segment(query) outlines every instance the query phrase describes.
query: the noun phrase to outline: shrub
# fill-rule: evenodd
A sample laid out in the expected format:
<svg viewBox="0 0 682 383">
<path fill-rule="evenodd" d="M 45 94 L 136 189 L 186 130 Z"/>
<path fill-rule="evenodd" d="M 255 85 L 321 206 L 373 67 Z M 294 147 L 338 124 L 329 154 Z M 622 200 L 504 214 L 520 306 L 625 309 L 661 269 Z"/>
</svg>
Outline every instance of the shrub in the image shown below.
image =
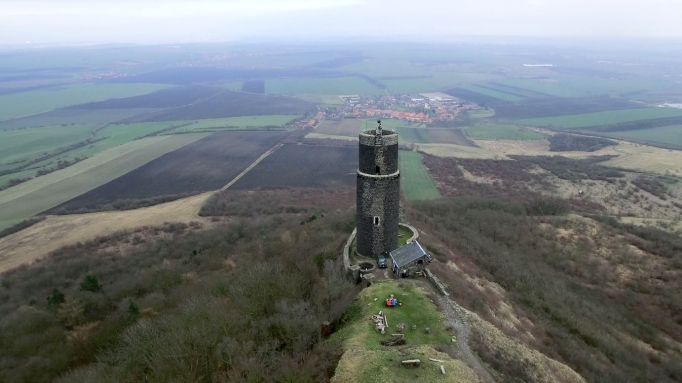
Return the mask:
<svg viewBox="0 0 682 383">
<path fill-rule="evenodd" d="M 56 288 L 54 288 L 47 298 L 47 302 L 49 307 L 55 307 L 65 302 L 65 295 L 60 291 Z"/>
<path fill-rule="evenodd" d="M 80 290 L 83 291 L 95 292 L 99 292 L 102 290 L 102 286 L 99 282 L 96 276 L 92 275 L 87 275 L 81 283 L 80 286 Z"/>
</svg>

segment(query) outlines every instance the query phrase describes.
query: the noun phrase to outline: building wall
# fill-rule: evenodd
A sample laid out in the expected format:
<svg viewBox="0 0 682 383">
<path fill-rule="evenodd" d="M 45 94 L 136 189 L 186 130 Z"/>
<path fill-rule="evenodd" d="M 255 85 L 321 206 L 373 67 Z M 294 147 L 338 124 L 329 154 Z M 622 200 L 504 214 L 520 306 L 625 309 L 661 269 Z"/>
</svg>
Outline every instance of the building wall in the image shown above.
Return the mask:
<svg viewBox="0 0 682 383">
<path fill-rule="evenodd" d="M 399 228 L 400 174 L 398 168 L 398 135 L 391 131 L 385 131 L 381 141 L 377 143 L 373 131 L 365 131 L 360 134 L 359 157 L 359 169 L 357 175 L 357 251 L 363 255 L 373 257 L 397 249 Z M 376 217 L 380 221 L 375 224 Z"/>
</svg>

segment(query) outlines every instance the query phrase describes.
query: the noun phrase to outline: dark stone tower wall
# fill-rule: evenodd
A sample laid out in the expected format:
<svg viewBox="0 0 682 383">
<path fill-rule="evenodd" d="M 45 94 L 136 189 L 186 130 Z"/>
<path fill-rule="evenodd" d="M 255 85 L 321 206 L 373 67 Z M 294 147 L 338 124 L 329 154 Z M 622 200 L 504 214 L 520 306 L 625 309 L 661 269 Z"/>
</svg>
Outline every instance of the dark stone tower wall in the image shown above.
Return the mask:
<svg viewBox="0 0 682 383">
<path fill-rule="evenodd" d="M 360 133 L 359 140 L 359 169 L 357 175 L 357 250 L 360 254 L 371 257 L 375 257 L 382 253 L 391 251 L 397 248 L 399 227 L 400 175 L 398 168 L 398 134 L 384 129 L 382 138 L 377 138 L 374 129 Z"/>
</svg>

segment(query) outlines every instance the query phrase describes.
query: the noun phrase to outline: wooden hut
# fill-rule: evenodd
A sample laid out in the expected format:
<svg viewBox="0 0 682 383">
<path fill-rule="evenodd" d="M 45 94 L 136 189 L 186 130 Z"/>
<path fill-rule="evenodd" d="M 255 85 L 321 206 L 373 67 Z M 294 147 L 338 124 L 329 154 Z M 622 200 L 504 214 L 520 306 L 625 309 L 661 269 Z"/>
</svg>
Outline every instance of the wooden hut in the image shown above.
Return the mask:
<svg viewBox="0 0 682 383">
<path fill-rule="evenodd" d="M 389 255 L 392 261 L 392 268 L 393 272 L 401 277 L 406 277 L 413 273 L 423 271 L 424 269 L 432 260 L 431 256 L 426 253 L 422 247 L 416 240 L 390 252 Z"/>
</svg>

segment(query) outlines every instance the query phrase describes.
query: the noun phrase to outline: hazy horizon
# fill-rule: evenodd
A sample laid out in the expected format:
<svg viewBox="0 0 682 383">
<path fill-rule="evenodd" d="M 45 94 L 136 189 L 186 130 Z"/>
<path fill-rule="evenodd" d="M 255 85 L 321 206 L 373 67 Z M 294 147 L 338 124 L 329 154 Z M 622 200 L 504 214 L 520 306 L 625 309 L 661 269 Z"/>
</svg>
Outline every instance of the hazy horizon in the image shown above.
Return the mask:
<svg viewBox="0 0 682 383">
<path fill-rule="evenodd" d="M 417 2 L 378 0 L 371 1 L 355 0 L 304 0 L 284 1 L 262 0 L 233 0 L 229 1 L 203 0 L 191 3 L 176 1 L 144 0 L 135 1 L 123 0 L 113 4 L 101 1 L 67 0 L 58 2 L 39 0 L 8 0 L 0 17 L 0 45 L 39 44 L 175 43 L 289 39 L 299 41 L 317 41 L 342 38 L 353 39 L 367 38 L 395 40 L 402 39 L 427 42 L 455 40 L 459 38 L 490 36 L 545 38 L 559 37 L 636 39 L 647 38 L 682 38 L 682 25 L 677 20 L 682 11 L 682 0 L 621 1 L 553 0 L 482 0 L 475 2 L 453 2 L 430 0 Z"/>
</svg>

